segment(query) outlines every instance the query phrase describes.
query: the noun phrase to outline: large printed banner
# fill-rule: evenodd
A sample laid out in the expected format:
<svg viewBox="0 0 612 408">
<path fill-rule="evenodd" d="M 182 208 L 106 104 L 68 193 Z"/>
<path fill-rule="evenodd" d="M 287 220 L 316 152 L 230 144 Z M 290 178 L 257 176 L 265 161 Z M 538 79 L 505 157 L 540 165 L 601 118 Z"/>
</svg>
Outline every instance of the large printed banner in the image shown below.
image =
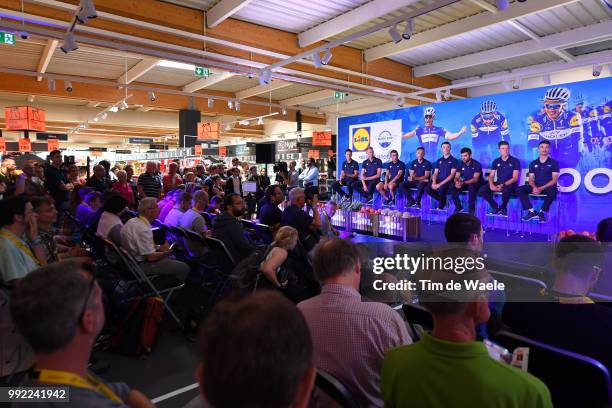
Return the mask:
<svg viewBox="0 0 612 408">
<path fill-rule="evenodd" d="M 361 163 L 365 159 L 367 147 L 373 147 L 376 157 L 389 162 L 389 152 L 394 149 L 400 153 L 400 159 L 407 163 L 415 159 L 416 147 L 425 147 L 426 158 L 433 163 L 442 154 L 440 147 L 445 140 L 451 143 L 453 155 L 460 160 L 460 148 L 471 147 L 474 156 L 487 170 L 495 158 L 499 156 L 497 145 L 500 140 L 509 141 L 512 155 L 520 159 L 522 167 L 521 184 L 525 182 L 527 164 L 538 157 L 537 146 L 542 139 L 551 142 L 551 157 L 560 162 L 561 176 L 559 180 L 560 228 L 594 231 L 598 220 L 612 216 L 612 108 L 612 78 L 604 78 L 455 101 L 341 118 L 338 121 L 338 175 L 343 161 L 345 148 L 352 148 L 354 159 Z"/>
</svg>

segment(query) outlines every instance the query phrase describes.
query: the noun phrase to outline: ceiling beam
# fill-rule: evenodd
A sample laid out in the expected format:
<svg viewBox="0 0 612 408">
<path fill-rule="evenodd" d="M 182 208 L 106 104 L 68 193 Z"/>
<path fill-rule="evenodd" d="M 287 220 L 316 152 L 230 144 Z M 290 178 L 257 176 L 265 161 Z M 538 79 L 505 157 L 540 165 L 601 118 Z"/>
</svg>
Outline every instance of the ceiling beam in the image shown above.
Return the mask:
<svg viewBox="0 0 612 408">
<path fill-rule="evenodd" d="M 512 3 L 508 9 L 493 14 L 485 12 L 438 27 L 415 35 L 408 41 L 403 41 L 397 44 L 391 42 L 372 48 L 364 52 L 364 57 L 367 62 L 372 61 L 406 52 L 411 49 L 426 45 L 458 36 L 463 34 L 495 25 L 501 23 L 569 4 L 577 2 L 579 0 L 539 0 L 523 3 L 518 2 Z"/>
<path fill-rule="evenodd" d="M 497 7 L 489 3 L 488 3 L 484 0 L 467 0 L 471 3 L 483 9 L 492 13 L 496 13 L 500 10 Z"/>
<path fill-rule="evenodd" d="M 206 23 L 208 28 L 212 28 L 218 25 L 225 20 L 230 17 L 249 4 L 253 0 L 222 0 L 206 12 Z"/>
<path fill-rule="evenodd" d="M 294 85 L 290 82 L 281 80 L 272 80 L 269 84 L 265 85 L 261 85 L 250 88 L 240 91 L 236 93 L 236 99 L 244 99 L 272 91 Z"/>
<path fill-rule="evenodd" d="M 146 58 L 137 63 L 137 64 L 127 71 L 127 73 L 117 78 L 117 81 L 123 83 L 128 84 L 134 81 L 142 76 L 157 66 L 157 64 L 162 60 L 153 58 Z"/>
<path fill-rule="evenodd" d="M 582 43 L 586 41 L 600 41 L 612 37 L 612 22 L 610 20 L 588 26 L 543 37 L 537 40 L 529 40 L 489 50 L 462 56 L 416 67 L 413 70 L 413 75 L 417 77 L 451 71 L 508 59 L 525 55 L 532 54 L 557 48 L 563 48 Z"/>
<path fill-rule="evenodd" d="M 52 57 L 59 43 L 58 39 L 48 39 L 44 49 L 41 55 L 37 68 L 37 72 L 41 74 L 45 73 L 48 67 Z M 43 77 L 38 75 L 37 80 L 38 82 L 42 81 Z"/>
<path fill-rule="evenodd" d="M 542 38 L 539 35 L 521 23 L 513 20 L 508 22 L 512 26 L 530 38 L 534 40 L 538 41 Z M 549 50 L 563 59 L 567 62 L 571 62 L 575 59 L 572 55 L 565 51 L 553 48 Z"/>
<path fill-rule="evenodd" d="M 314 27 L 297 35 L 300 48 L 304 47 L 349 30 L 360 25 L 386 15 L 394 11 L 418 2 L 420 0 L 374 0 Z"/>
<path fill-rule="evenodd" d="M 305 104 L 314 102 L 334 97 L 334 90 L 322 90 L 319 91 L 291 98 L 280 101 L 279 103 L 284 106 L 292 106 Z"/>
<path fill-rule="evenodd" d="M 210 76 L 205 78 L 201 78 L 193 82 L 186 85 L 182 88 L 183 92 L 194 92 L 211 86 L 235 75 L 236 74 L 226 71 L 220 71 L 216 72 L 212 72 Z"/>
</svg>

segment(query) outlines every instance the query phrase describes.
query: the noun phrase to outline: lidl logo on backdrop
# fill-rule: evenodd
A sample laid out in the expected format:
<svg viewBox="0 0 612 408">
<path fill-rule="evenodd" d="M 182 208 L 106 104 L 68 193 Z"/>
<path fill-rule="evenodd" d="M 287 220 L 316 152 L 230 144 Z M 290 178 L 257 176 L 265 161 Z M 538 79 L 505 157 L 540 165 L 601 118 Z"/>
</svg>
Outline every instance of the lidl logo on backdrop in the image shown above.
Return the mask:
<svg viewBox="0 0 612 408">
<path fill-rule="evenodd" d="M 360 127 L 354 129 L 352 137 L 353 139 L 353 146 L 356 151 L 364 151 L 369 147 L 370 143 L 370 127 Z"/>
</svg>

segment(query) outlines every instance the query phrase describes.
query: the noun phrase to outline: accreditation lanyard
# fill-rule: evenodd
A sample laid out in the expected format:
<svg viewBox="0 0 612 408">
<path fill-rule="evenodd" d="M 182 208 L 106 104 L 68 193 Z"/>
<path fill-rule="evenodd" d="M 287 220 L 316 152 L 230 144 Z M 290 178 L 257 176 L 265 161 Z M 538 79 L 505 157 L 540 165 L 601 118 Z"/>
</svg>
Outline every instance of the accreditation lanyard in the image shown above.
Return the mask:
<svg viewBox="0 0 612 408">
<path fill-rule="evenodd" d="M 30 247 L 12 233 L 3 229 L 0 231 L 0 235 L 8 239 L 13 242 L 16 246 L 29 256 L 34 261 L 36 265 L 41 265 L 37 258 L 34 255 Z"/>
<path fill-rule="evenodd" d="M 84 378 L 77 374 L 64 371 L 42 369 L 40 370 L 34 370 L 34 378 L 38 383 L 64 385 L 87 389 L 103 395 L 109 399 L 122 404 L 125 402 L 120 398 L 105 384 L 93 376 L 92 375 L 88 375 Z"/>
</svg>

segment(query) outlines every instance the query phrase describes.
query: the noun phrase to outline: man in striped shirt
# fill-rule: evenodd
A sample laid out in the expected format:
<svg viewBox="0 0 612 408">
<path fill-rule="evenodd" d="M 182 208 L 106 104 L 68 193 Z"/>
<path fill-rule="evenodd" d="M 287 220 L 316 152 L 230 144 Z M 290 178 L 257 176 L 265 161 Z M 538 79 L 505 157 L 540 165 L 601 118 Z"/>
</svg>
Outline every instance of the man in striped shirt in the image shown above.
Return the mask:
<svg viewBox="0 0 612 408">
<path fill-rule="evenodd" d="M 138 180 L 138 193 L 141 198 L 152 197 L 157 199 L 161 197 L 162 185 L 162 179 L 161 175 L 157 171 L 157 167 L 156 163 L 152 161 L 148 161 L 146 164 L 146 172 L 139 175 Z"/>
</svg>

